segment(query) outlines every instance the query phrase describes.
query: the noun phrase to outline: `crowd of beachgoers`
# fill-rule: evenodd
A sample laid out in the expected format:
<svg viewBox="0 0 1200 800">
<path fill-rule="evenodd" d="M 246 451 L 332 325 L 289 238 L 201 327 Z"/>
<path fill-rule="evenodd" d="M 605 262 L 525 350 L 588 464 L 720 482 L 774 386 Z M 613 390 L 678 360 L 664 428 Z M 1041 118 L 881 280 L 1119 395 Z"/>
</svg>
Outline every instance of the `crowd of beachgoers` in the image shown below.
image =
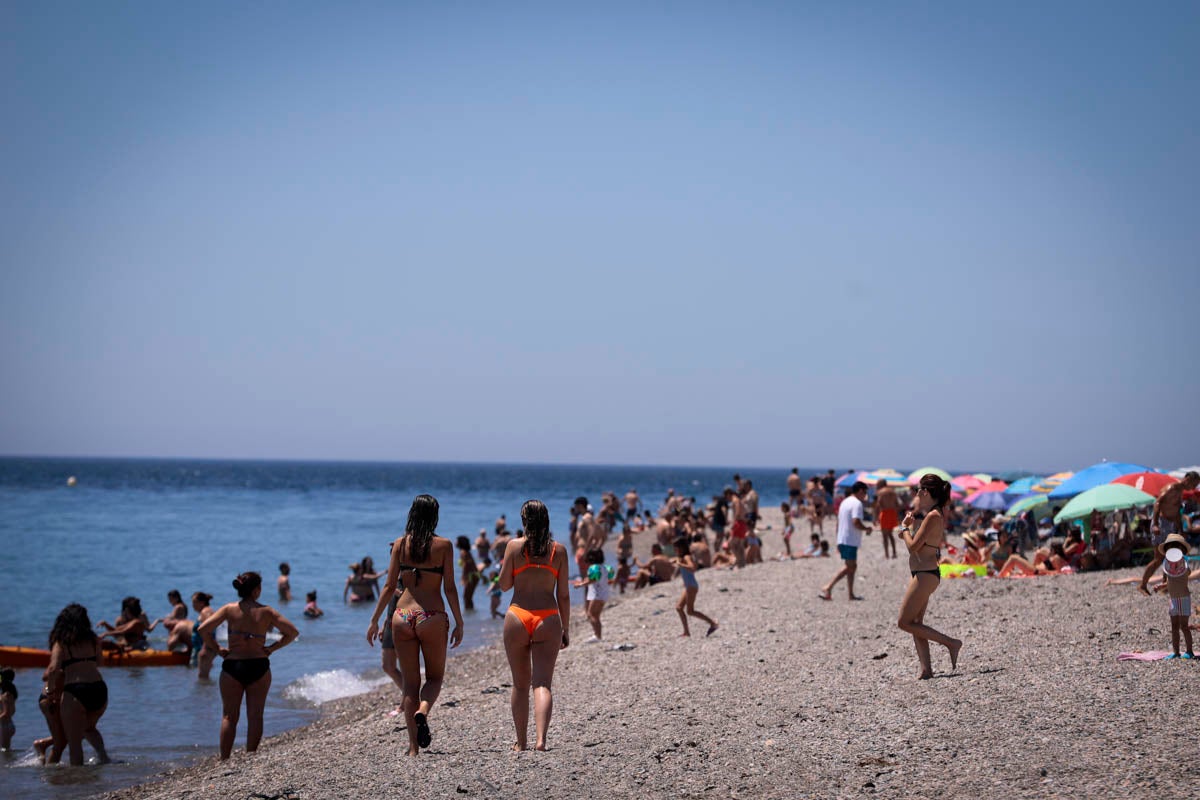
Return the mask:
<svg viewBox="0 0 1200 800">
<path fill-rule="evenodd" d="M 1135 565 L 1145 567 L 1141 575 L 1119 581 L 1168 594 L 1174 657 L 1192 658 L 1189 581 L 1200 574 L 1188 571 L 1188 555 L 1200 531 L 1196 470 L 1161 482 L 1149 504 L 1091 510 L 1070 518 L 1046 490 L 1065 484 L 1066 478 L 1036 484 L 1013 513 L 971 502 L 982 494 L 1002 493 L 1011 485 L 982 475 L 954 478 L 929 470 L 905 476 L 889 472 L 801 476 L 796 469 L 786 476 L 787 501 L 765 516 L 754 483 L 734 474 L 728 487 L 705 504 L 672 490 L 650 504 L 635 491 L 603 493 L 595 505 L 581 495 L 572 506 L 566 541 L 557 542 L 550 532 L 549 510 L 537 499 L 523 504 L 520 527 L 513 531 L 503 515 L 474 539 L 437 537 L 439 502 L 427 494 L 413 499 L 403 534 L 392 543 L 387 570 L 377 570 L 368 556 L 351 565 L 342 600 L 375 605 L 365 642 L 381 647 L 381 665 L 400 691 L 401 702 L 392 714 L 404 718 L 410 756 L 429 748 L 433 735 L 429 719 L 445 681 L 447 651 L 462 642 L 461 603 L 470 609 L 481 585 L 489 598 L 491 617 L 499 621 L 512 679 L 513 750 L 528 749 L 529 709 L 534 708 L 534 749 L 545 749 L 553 708 L 552 681 L 558 653 L 571 644 L 571 589 L 580 590 L 590 645 L 604 641 L 603 612 L 614 596 L 681 579 L 676 608 L 682 637 L 691 637 L 693 622 L 699 622 L 706 637 L 720 633 L 721 623 L 698 607 L 700 570 L 743 570 L 766 561 L 830 558 L 829 579 L 806 596 L 829 602 L 843 580 L 849 601 L 863 599 L 854 591 L 859 551 L 877 531 L 884 559 L 897 559 L 900 544 L 909 559 L 910 580 L 897 615 L 897 627 L 913 637 L 920 680 L 934 676 L 929 643 L 945 647 L 953 671 L 964 642 L 923 622 L 932 597 L 945 577 L 1037 577 Z M 49 733 L 32 744 L 42 762 L 82 764 L 85 741 L 103 764 L 108 758 L 98 726 L 109 699 L 99 668 L 106 650 L 135 651 L 147 647 L 147 634 L 161 623 L 169 632 L 168 647 L 190 652 L 203 680 L 221 657 L 219 681 L 223 716 L 218 738 L 221 759 L 230 757 L 243 706 L 247 717 L 246 750 L 256 751 L 262 736 L 262 714 L 271 685 L 270 656 L 296 639 L 298 630 L 280 611 L 259 601 L 264 587 L 260 574 L 246 571 L 232 581 L 239 600 L 214 609 L 206 592 L 192 594 L 193 622 L 178 590 L 170 593 L 171 613 L 151 623 L 136 597 L 125 598 L 120 618 L 92 626 L 87 609 L 73 602 L 61 611 L 49 636 L 50 654 L 38 703 Z M 0 677 L 0 745 L 12 747 L 17 696 L 7 669 Z M 283 562 L 274 586 L 281 602 L 291 600 L 290 568 Z M 317 619 L 324 614 L 313 591 L 307 595 L 304 615 Z M 215 636 L 223 624 L 228 636 L 224 645 Z M 791 541 L 802 528 L 807 545 Z"/>
</svg>

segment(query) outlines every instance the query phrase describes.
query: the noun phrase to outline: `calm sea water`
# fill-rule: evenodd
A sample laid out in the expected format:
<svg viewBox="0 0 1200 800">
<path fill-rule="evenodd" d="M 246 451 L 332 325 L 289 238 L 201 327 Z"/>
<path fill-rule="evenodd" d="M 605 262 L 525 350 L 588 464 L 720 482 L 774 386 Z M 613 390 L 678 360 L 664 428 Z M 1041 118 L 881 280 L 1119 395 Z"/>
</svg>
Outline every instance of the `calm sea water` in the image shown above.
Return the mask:
<svg viewBox="0 0 1200 800">
<path fill-rule="evenodd" d="M 439 498 L 441 509 L 439 535 L 474 537 L 503 513 L 515 529 L 523 501 L 537 497 L 548 505 L 556 538 L 565 541 L 572 498 L 637 488 L 649 506 L 656 509 L 669 487 L 705 502 L 729 482 L 734 469 L 705 468 L 513 465 L 253 462 L 0 458 L 0 644 L 43 647 L 57 612 L 70 601 L 87 605 L 93 621 L 116 618 L 124 595 L 138 596 L 151 620 L 168 613 L 167 590 L 212 592 L 214 606 L 237 599 L 230 582 L 239 571 L 256 570 L 264 575 L 264 601 L 276 605 L 300 627 L 300 639 L 272 660 L 273 682 L 265 717 L 267 736 L 311 721 L 322 703 L 388 682 L 379 667 L 379 650 L 366 645 L 364 634 L 372 608 L 343 606 L 341 596 L 349 564 L 370 554 L 380 569 L 386 568 L 389 543 L 402 531 L 412 497 L 425 491 Z M 111 700 L 99 727 L 117 764 L 74 769 L 37 767 L 29 744 L 46 731 L 35 701 L 40 690 L 40 670 L 18 670 L 15 752 L 0 755 L 0 797 L 75 798 L 135 783 L 163 767 L 215 751 L 220 715 L 217 684 L 198 681 L 194 670 L 184 667 L 104 669 Z M 477 611 L 467 613 L 463 650 L 493 645 L 501 624 L 488 619 L 486 595 L 477 590 Z M 739 470 L 754 481 L 764 505 L 785 499 L 785 470 Z M 291 563 L 292 604 L 275 604 L 272 584 L 280 561 Z M 304 593 L 315 588 L 327 616 L 309 621 L 301 615 Z M 165 647 L 165 634 L 159 629 L 150 636 L 153 647 Z M 243 719 L 237 745 L 245 745 Z"/>
</svg>

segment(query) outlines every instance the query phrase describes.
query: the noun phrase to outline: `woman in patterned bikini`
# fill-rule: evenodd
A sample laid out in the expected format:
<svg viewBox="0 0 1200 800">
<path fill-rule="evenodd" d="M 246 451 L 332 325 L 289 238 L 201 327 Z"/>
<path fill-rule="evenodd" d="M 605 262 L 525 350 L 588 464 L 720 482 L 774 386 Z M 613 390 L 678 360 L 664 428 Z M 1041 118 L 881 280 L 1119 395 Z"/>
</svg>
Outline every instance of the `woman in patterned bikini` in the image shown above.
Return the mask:
<svg viewBox="0 0 1200 800">
<path fill-rule="evenodd" d="M 452 648 L 461 644 L 463 628 L 454 570 L 454 547 L 448 539 L 434 535 L 439 516 L 439 505 L 434 497 L 423 493 L 414 499 L 408 515 L 405 534 L 393 543 L 386 583 L 378 599 L 367 633 L 367 642 L 373 646 L 375 638 L 381 635 L 380 618 L 399 585 L 402 590 L 394 615 L 384 623 L 390 626 L 402 678 L 402 705 L 409 737 L 408 755 L 415 756 L 433 741 L 427 718 L 442 688 L 447 652 L 447 634 Z M 455 625 L 451 632 L 445 607 L 448 603 Z M 423 656 L 425 667 L 423 686 L 420 661 Z"/>
<path fill-rule="evenodd" d="M 530 692 L 532 687 L 536 730 L 535 750 L 546 750 L 546 737 L 553 707 L 551 688 L 553 673 L 559 650 L 568 646 L 570 613 L 567 553 L 562 545 L 551 541 L 548 510 L 542 502 L 530 499 L 520 510 L 526 537 L 509 542 L 504 554 L 499 581 L 501 591 L 513 589 L 514 593 L 505 617 L 503 637 L 513 679 L 511 706 L 516 732 L 515 750 L 526 750 Z"/>
</svg>

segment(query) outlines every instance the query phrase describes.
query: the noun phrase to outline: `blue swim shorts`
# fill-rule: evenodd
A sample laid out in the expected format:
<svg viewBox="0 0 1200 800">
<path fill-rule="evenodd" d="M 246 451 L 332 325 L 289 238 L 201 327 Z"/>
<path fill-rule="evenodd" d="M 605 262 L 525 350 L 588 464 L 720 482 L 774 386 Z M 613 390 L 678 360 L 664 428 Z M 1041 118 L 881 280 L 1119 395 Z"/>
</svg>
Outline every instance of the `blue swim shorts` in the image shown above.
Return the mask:
<svg viewBox="0 0 1200 800">
<path fill-rule="evenodd" d="M 856 561 L 858 547 L 849 545 L 838 544 L 837 547 L 839 555 L 843 561 Z"/>
</svg>

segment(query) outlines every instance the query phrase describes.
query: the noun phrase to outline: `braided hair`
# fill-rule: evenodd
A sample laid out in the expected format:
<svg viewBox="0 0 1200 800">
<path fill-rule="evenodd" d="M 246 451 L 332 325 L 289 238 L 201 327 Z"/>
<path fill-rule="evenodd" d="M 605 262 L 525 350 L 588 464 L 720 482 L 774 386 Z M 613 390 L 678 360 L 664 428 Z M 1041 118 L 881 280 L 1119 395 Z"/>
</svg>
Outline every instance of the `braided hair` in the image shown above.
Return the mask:
<svg viewBox="0 0 1200 800">
<path fill-rule="evenodd" d="M 428 559 L 433 535 L 438 523 L 439 507 L 438 501 L 430 494 L 421 494 L 414 498 L 408 516 L 405 531 L 408 541 L 408 553 L 413 562 L 418 563 Z"/>
<path fill-rule="evenodd" d="M 549 512 L 545 505 L 539 500 L 529 500 L 522 506 L 521 517 L 525 532 L 524 542 L 522 546 L 522 553 L 527 557 L 545 557 L 549 552 L 551 544 L 549 525 Z"/>
</svg>

